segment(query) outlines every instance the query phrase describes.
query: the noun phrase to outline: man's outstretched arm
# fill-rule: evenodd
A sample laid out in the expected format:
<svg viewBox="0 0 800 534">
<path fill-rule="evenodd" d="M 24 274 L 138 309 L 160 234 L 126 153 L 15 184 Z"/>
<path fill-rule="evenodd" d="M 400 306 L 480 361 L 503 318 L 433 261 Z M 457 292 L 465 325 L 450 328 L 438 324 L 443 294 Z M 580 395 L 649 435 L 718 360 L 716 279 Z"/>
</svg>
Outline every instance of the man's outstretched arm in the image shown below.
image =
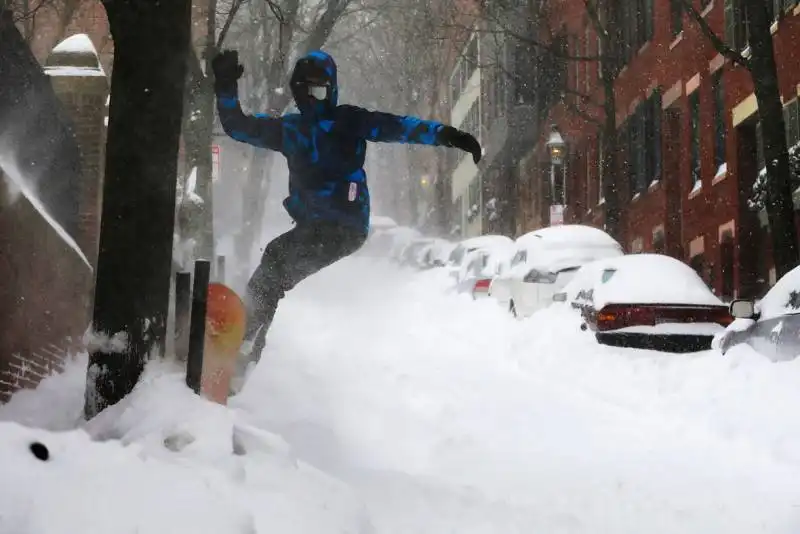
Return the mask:
<svg viewBox="0 0 800 534">
<path fill-rule="evenodd" d="M 238 54 L 234 51 L 227 51 L 217 55 L 212 64 L 215 75 L 215 90 L 217 101 L 217 108 L 223 130 L 232 138 L 258 147 L 279 151 L 282 147 L 282 125 L 280 119 L 261 115 L 251 116 L 243 113 L 238 97 L 238 78 L 243 74 L 243 67 L 238 64 Z"/>
<path fill-rule="evenodd" d="M 454 147 L 471 153 L 476 164 L 481 159 L 482 153 L 480 145 L 475 137 L 468 133 L 436 121 L 425 120 L 410 116 L 401 116 L 383 112 L 371 111 L 353 106 L 340 106 L 346 115 L 345 126 L 353 135 L 375 142 L 387 142 Z"/>
</svg>

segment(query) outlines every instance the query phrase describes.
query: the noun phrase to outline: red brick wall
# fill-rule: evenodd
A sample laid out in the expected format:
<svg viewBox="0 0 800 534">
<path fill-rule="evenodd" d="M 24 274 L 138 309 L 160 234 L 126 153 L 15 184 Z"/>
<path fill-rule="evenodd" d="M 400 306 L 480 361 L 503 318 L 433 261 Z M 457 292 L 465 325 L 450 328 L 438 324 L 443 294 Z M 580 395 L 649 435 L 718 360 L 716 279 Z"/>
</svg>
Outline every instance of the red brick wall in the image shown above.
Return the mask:
<svg viewBox="0 0 800 534">
<path fill-rule="evenodd" d="M 716 290 L 721 291 L 720 228 L 733 220 L 735 231 L 735 286 L 741 287 L 744 282 L 739 266 L 751 254 L 740 234 L 749 229 L 739 192 L 740 188 L 749 189 L 753 176 L 753 169 L 741 169 L 737 153 L 740 141 L 738 132 L 732 125 L 732 109 L 754 91 L 748 72 L 727 62 L 723 65 L 727 130 L 726 149 L 727 175 L 715 182 L 713 102 L 711 78 L 712 62 L 718 60 L 718 54 L 693 21 L 684 15 L 682 33 L 677 40 L 672 36 L 669 0 L 654 0 L 654 37 L 635 54 L 616 82 L 617 123 L 621 124 L 635 108 L 637 102 L 646 98 L 654 87 L 660 87 L 663 94 L 677 86 L 681 94 L 670 106 L 681 113 L 678 132 L 665 129 L 666 116 L 662 118 L 662 173 L 660 181 L 634 200 L 627 190 L 627 178 L 618 181 L 623 215 L 624 244 L 628 250 L 639 237 L 644 251 L 653 250 L 653 229 L 663 225 L 667 235 L 667 252 L 689 262 L 691 254 L 690 243 L 701 237 L 704 244 L 704 255 L 709 267 L 705 278 Z M 602 226 L 602 207 L 586 205 L 586 187 L 596 190 L 597 169 L 587 165 L 586 158 L 595 157 L 597 124 L 558 104 L 550 110 L 549 122 L 556 123 L 569 144 L 577 149 L 575 158 L 570 161 L 567 221 Z M 779 23 L 775 39 L 781 91 L 787 101 L 796 96 L 800 75 L 800 16 L 789 14 Z M 690 135 L 687 87 L 698 73 L 700 108 L 700 154 L 703 188 L 690 196 L 692 185 L 689 152 Z M 579 37 L 583 56 L 585 29 L 589 22 L 583 0 L 566 0 L 554 6 L 550 14 L 550 34 L 563 27 L 569 34 Z M 705 18 L 719 35 L 724 35 L 723 1 L 715 0 Z M 589 91 L 601 103 L 602 98 L 596 77 L 591 74 Z M 573 83 L 576 66 L 572 61 L 568 66 L 570 83 Z M 590 32 L 589 55 L 596 52 L 594 35 Z M 587 71 L 593 74 L 596 64 L 582 67 L 581 76 Z M 545 132 L 536 149 L 542 151 L 549 128 Z M 761 262 L 770 262 L 768 246 L 765 257 Z M 669 165 L 668 157 L 674 157 L 675 168 Z M 670 150 L 676 150 L 678 155 L 668 156 Z"/>
<path fill-rule="evenodd" d="M 67 242 L 35 207 L 28 197 L 23 194 L 13 197 L 0 194 L 0 280 L 4 281 L 0 286 L 0 387 L 0 403 L 5 402 L 13 391 L 34 386 L 44 377 L 61 367 L 67 350 L 78 345 L 88 325 L 92 272 L 81 256 Z M 0 175 L 0 189 L 5 190 L 7 178 Z"/>
</svg>

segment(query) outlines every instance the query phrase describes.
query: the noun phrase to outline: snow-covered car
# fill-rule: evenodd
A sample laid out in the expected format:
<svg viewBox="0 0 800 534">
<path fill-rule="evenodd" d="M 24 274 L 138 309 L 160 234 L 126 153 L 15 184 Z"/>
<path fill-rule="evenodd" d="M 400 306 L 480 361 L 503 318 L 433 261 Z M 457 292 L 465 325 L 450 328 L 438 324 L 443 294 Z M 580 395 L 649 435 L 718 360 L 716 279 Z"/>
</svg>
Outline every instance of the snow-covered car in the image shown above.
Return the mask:
<svg viewBox="0 0 800 534">
<path fill-rule="evenodd" d="M 506 236 L 496 235 L 484 235 L 465 239 L 459 242 L 452 251 L 448 259 L 447 266 L 449 273 L 454 279 L 458 280 L 461 272 L 467 264 L 465 261 L 469 253 L 473 252 L 480 248 L 484 248 L 507 245 L 511 245 L 514 241 L 510 238 Z"/>
<path fill-rule="evenodd" d="M 402 254 L 406 247 L 414 241 L 423 237 L 421 233 L 415 229 L 400 226 L 385 231 L 384 235 L 388 236 L 388 248 L 386 256 L 391 259 L 398 262 L 400 261 Z"/>
<path fill-rule="evenodd" d="M 456 245 L 446 240 L 442 239 L 434 238 L 431 242 L 422 248 L 420 252 L 420 264 L 425 268 L 443 267 L 446 265 L 450 255 Z"/>
<path fill-rule="evenodd" d="M 422 259 L 422 251 L 435 241 L 431 238 L 422 237 L 411 240 L 403 249 L 398 258 L 401 265 L 417 268 L 423 268 Z"/>
<path fill-rule="evenodd" d="M 571 282 L 552 298 L 556 301 L 565 302 L 580 312 L 584 321 L 582 328 L 593 331 L 599 343 L 615 346 L 652 349 L 669 352 L 694 352 L 711 348 L 712 338 L 732 322 L 727 306 L 716 296 L 690 266 L 674 258 L 658 254 L 635 254 L 595 261 L 582 267 Z"/>
<path fill-rule="evenodd" d="M 468 253 L 457 278 L 457 291 L 471 294 L 474 299 L 488 297 L 490 284 L 502 271 L 513 251 L 511 243 L 499 241 L 490 245 L 481 247 Z"/>
<path fill-rule="evenodd" d="M 730 305 L 730 313 L 736 319 L 725 331 L 715 338 L 714 344 L 723 354 L 736 344 L 747 343 L 758 352 L 773 361 L 785 361 L 795 359 L 800 353 L 800 267 L 796 267 L 781 278 L 766 294 L 759 302 L 741 299 L 734 300 Z"/>
<path fill-rule="evenodd" d="M 515 243 L 516 251 L 511 261 L 509 269 L 491 284 L 490 294 L 502 306 L 518 317 L 526 317 L 551 304 L 553 295 L 559 291 L 570 281 L 577 270 L 586 263 L 599 259 L 623 256 L 622 246 L 603 230 L 583 225 L 558 225 L 534 231 L 519 237 Z"/>
</svg>

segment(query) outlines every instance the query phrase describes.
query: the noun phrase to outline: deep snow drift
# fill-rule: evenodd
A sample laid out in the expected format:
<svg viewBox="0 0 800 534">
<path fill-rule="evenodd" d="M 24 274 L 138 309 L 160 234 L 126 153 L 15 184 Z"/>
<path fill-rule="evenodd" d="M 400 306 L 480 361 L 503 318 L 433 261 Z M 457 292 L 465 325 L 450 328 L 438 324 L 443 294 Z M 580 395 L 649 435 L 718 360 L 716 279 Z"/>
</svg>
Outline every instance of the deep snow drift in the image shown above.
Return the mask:
<svg viewBox="0 0 800 534">
<path fill-rule="evenodd" d="M 180 373 L 165 363 L 153 367 L 141 388 L 125 404 L 81 430 L 55 434 L 0 422 L 0 531 L 17 533 L 118 532 L 192 532 L 561 533 L 671 533 L 796 532 L 800 526 L 800 429 L 793 411 L 800 403 L 800 362 L 773 364 L 744 348 L 720 354 L 670 355 L 598 347 L 567 309 L 551 309 L 517 322 L 491 303 L 444 294 L 442 272 L 413 273 L 370 258 L 351 258 L 302 283 L 281 305 L 262 362 L 230 409 L 208 404 L 182 388 Z M 73 428 L 82 403 L 82 361 L 35 392 L 21 393 L 0 410 L 0 418 L 56 430 Z M 53 458 L 38 462 L 26 448 L 33 439 L 49 445 Z"/>
</svg>

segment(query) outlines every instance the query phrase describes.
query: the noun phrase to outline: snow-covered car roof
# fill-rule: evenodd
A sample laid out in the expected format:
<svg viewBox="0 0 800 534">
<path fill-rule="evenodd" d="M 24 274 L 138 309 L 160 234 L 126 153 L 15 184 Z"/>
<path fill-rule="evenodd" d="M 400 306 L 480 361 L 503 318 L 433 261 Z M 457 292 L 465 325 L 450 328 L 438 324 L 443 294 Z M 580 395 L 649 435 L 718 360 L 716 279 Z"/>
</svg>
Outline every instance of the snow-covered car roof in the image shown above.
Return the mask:
<svg viewBox="0 0 800 534">
<path fill-rule="evenodd" d="M 506 244 L 508 245 L 513 244 L 514 241 L 509 237 L 500 235 L 484 235 L 465 239 L 457 244 L 466 248 L 480 248 Z"/>
<path fill-rule="evenodd" d="M 433 238 L 433 240 L 424 247 L 421 252 L 421 256 L 428 256 L 429 261 L 435 261 L 437 260 L 443 263 L 447 261 L 451 252 L 457 245 L 442 238 Z"/>
<path fill-rule="evenodd" d="M 507 262 L 510 257 L 514 252 L 513 243 L 503 242 L 495 242 L 488 245 L 477 248 L 467 254 L 462 264 L 461 269 L 460 278 L 466 277 L 469 273 L 470 265 L 474 259 L 481 257 L 486 257 L 485 263 L 480 270 L 480 276 L 493 277 L 497 275 L 499 268 L 503 262 Z"/>
<path fill-rule="evenodd" d="M 635 254 L 599 260 L 583 266 L 564 290 L 567 294 L 567 300 L 572 301 L 580 290 L 592 289 L 592 299 L 595 309 L 599 309 L 608 304 L 684 304 L 710 306 L 724 306 L 723 302 L 715 296 L 696 272 L 688 265 L 672 257 L 658 254 Z"/>
<path fill-rule="evenodd" d="M 517 238 L 516 242 L 519 248 L 570 248 L 605 247 L 622 249 L 621 245 L 608 234 L 602 230 L 584 225 L 556 225 L 532 231 Z"/>
<path fill-rule="evenodd" d="M 757 308 L 760 313 L 760 319 L 769 319 L 785 315 L 800 314 L 800 266 L 793 269 L 786 274 L 769 290 L 761 301 L 757 304 Z"/>
</svg>

